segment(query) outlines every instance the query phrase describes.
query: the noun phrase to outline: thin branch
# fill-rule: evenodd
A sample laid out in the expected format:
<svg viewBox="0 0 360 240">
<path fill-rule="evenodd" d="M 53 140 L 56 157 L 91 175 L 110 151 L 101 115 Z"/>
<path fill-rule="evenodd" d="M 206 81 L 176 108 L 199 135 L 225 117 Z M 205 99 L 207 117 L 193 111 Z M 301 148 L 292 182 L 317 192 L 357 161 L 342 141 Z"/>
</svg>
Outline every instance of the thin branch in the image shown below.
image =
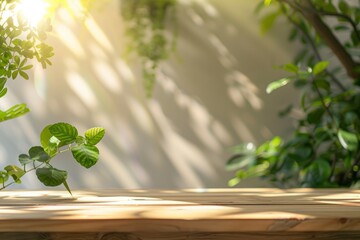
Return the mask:
<svg viewBox="0 0 360 240">
<path fill-rule="evenodd" d="M 345 14 L 337 13 L 328 12 L 323 10 L 322 10 L 318 12 L 321 13 L 319 14 L 326 16 L 330 16 L 339 17 L 344 19 L 348 22 L 349 22 L 353 29 L 355 34 L 359 41 L 360 41 L 360 33 L 355 22 L 354 22 L 352 18 Z"/>
<path fill-rule="evenodd" d="M 25 174 L 34 170 L 35 170 L 40 167 L 44 164 L 46 163 L 44 162 L 42 163 L 37 166 L 34 164 L 34 167 L 26 171 L 23 172 L 26 172 L 22 175 L 26 175 Z M 3 183 L 3 185 L 0 189 L 0 191 L 10 186 L 16 182 L 14 181 L 11 182 L 5 185 Z M 34 160 L 33 164 L 35 162 Z"/>
<path fill-rule="evenodd" d="M 295 10 L 300 12 L 305 18 L 313 27 L 319 35 L 337 57 L 345 69 L 349 77 L 356 79 L 359 77 L 359 73 L 355 69 L 359 64 L 354 61 L 350 54 L 346 51 L 344 47 L 332 32 L 330 28 L 325 24 L 317 12 L 312 3 L 311 0 L 304 0 L 300 1 L 296 4 L 295 0 L 280 0 L 286 3 Z"/>
<path fill-rule="evenodd" d="M 315 78 L 313 77 L 311 77 L 311 81 L 320 99 L 322 105 L 325 110 L 331 119 L 332 122 L 334 127 L 338 133 L 338 127 L 336 123 L 336 120 L 330 109 L 328 105 L 326 105 L 325 99 L 320 90 L 316 84 L 315 82 Z"/>
<path fill-rule="evenodd" d="M 284 8 L 283 6 L 282 9 L 282 10 L 285 15 L 288 19 L 302 34 L 305 37 L 306 41 L 310 46 L 314 54 L 318 61 L 322 61 L 322 58 L 319 52 L 315 43 L 311 37 L 297 22 L 293 20 L 289 14 L 288 14 Z M 326 70 L 325 71 L 326 73 L 330 78 L 342 91 L 346 91 L 346 89 L 342 84 L 330 71 Z"/>
</svg>

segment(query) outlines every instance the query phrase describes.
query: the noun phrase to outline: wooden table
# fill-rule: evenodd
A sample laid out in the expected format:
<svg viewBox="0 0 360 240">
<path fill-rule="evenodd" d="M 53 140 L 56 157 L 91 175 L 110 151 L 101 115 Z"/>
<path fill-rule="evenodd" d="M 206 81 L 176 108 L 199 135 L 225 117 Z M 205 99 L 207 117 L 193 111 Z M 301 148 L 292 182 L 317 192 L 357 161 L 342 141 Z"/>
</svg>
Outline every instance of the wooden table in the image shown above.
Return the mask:
<svg viewBox="0 0 360 240">
<path fill-rule="evenodd" d="M 360 239 L 360 190 L 339 189 L 335 190 L 294 189 L 288 190 L 268 189 L 193 189 L 191 190 L 138 190 L 74 191 L 74 199 L 67 192 L 53 191 L 0 191 L 0 240 L 81 240 L 85 239 L 94 240 L 154 240 L 168 239 L 172 240 L 191 239 L 211 240 L 250 239 L 325 239 Z"/>
</svg>

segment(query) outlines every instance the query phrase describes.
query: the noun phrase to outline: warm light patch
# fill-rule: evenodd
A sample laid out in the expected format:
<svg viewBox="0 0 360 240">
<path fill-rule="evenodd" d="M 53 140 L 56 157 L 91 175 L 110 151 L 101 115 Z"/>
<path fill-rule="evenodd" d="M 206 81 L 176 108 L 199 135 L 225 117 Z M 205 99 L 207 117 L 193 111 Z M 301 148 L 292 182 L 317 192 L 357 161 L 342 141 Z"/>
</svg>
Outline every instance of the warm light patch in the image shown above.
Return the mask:
<svg viewBox="0 0 360 240">
<path fill-rule="evenodd" d="M 19 6 L 19 10 L 21 13 L 32 27 L 36 27 L 46 14 L 49 7 L 49 3 L 48 3 L 44 0 L 22 0 Z"/>
<path fill-rule="evenodd" d="M 72 14 L 78 17 L 84 16 L 83 15 L 84 11 L 85 11 L 84 7 L 81 2 L 80 0 L 67 0 L 67 5 L 71 11 Z"/>
</svg>

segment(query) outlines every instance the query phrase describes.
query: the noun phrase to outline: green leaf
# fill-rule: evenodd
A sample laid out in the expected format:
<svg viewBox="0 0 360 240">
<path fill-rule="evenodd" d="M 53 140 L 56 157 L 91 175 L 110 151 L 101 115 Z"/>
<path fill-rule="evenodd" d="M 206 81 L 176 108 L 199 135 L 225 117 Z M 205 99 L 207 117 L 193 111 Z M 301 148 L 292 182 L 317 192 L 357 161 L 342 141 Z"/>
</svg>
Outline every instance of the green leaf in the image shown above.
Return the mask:
<svg viewBox="0 0 360 240">
<path fill-rule="evenodd" d="M 320 61 L 322 62 L 318 62 L 313 68 L 313 72 L 312 70 L 313 75 L 317 75 L 322 72 L 328 67 L 329 63 L 328 61 Z"/>
<path fill-rule="evenodd" d="M 250 153 L 248 154 L 244 153 L 240 153 L 233 156 L 227 161 L 226 166 L 226 170 L 230 171 L 239 169 L 247 166 L 251 166 L 254 162 L 256 159 L 255 155 Z"/>
<path fill-rule="evenodd" d="M 0 78 L 0 89 L 1 91 L 4 87 L 7 81 L 7 79 L 5 78 Z"/>
<path fill-rule="evenodd" d="M 29 77 L 27 73 L 23 71 L 19 70 L 19 72 L 20 76 L 24 78 L 25 80 L 29 80 Z"/>
<path fill-rule="evenodd" d="M 307 117 L 307 121 L 311 124 L 315 124 L 319 123 L 325 111 L 323 108 L 319 108 L 314 110 L 309 113 L 308 113 Z"/>
<path fill-rule="evenodd" d="M 59 145 L 59 146 L 73 143 L 78 135 L 78 133 L 77 129 L 73 126 L 67 123 L 58 123 L 51 125 L 49 128 L 50 133 L 57 138 L 61 142 Z"/>
<path fill-rule="evenodd" d="M 60 142 L 57 138 L 52 135 L 49 129 L 52 125 L 47 125 L 42 131 L 40 135 L 40 139 L 41 145 L 46 153 L 51 156 L 53 156 L 57 153 L 58 147 L 58 146 Z"/>
<path fill-rule="evenodd" d="M 260 29 L 262 34 L 264 34 L 268 32 L 271 28 L 275 22 L 278 16 L 281 15 L 281 11 L 278 11 L 270 13 L 262 18 L 260 24 Z"/>
<path fill-rule="evenodd" d="M 316 79 L 314 82 L 317 87 L 325 90 L 326 91 L 330 91 L 330 83 L 327 81 L 323 79 Z"/>
<path fill-rule="evenodd" d="M 14 165 L 9 165 L 4 168 L 7 172 L 8 175 L 11 176 L 16 183 L 21 183 L 20 177 L 21 178 L 25 173 L 25 171 L 21 168 L 18 167 Z"/>
<path fill-rule="evenodd" d="M 340 31 L 349 30 L 349 27 L 344 25 L 339 25 L 333 28 L 337 31 Z"/>
<path fill-rule="evenodd" d="M 269 84 L 266 89 L 266 92 L 269 94 L 275 90 L 286 85 L 290 82 L 291 79 L 289 78 L 283 78 L 281 79 L 280 79 Z"/>
<path fill-rule="evenodd" d="M 3 121 L 15 118 L 23 115 L 30 111 L 29 110 L 26 105 L 27 104 L 17 104 L 10 108 L 11 109 L 6 110 L 2 116 L 0 116 L 0 122 Z"/>
<path fill-rule="evenodd" d="M 344 147 L 342 148 L 346 149 L 350 151 L 356 151 L 356 150 L 358 147 L 358 138 L 356 134 L 340 129 L 338 132 L 338 137 L 340 144 Z"/>
<path fill-rule="evenodd" d="M 264 4 L 267 6 L 269 6 L 271 4 L 272 0 L 264 0 Z"/>
<path fill-rule="evenodd" d="M 75 143 L 78 145 L 81 145 L 86 144 L 86 139 L 85 138 L 81 136 L 77 136 Z"/>
<path fill-rule="evenodd" d="M 7 172 L 3 171 L 0 171 L 0 184 L 4 183 L 8 180 L 9 176 Z"/>
<path fill-rule="evenodd" d="M 12 75 L 12 79 L 16 79 L 16 78 L 18 75 L 19 71 L 18 70 L 14 70 L 16 71 L 13 71 L 11 77 Z"/>
<path fill-rule="evenodd" d="M 233 187 L 240 183 L 242 179 L 236 177 L 234 178 L 233 178 L 228 181 L 228 185 L 229 187 Z"/>
<path fill-rule="evenodd" d="M 45 167 L 47 168 L 39 168 L 36 170 L 36 174 L 40 182 L 41 182 L 46 186 L 57 186 L 62 184 L 66 181 L 67 177 L 67 172 L 63 170 L 61 170 L 54 168 L 50 167 L 50 168 Z"/>
<path fill-rule="evenodd" d="M 66 189 L 70 194 L 71 196 L 72 194 L 71 189 L 70 189 L 66 180 L 63 182 L 63 184 Z"/>
<path fill-rule="evenodd" d="M 90 145 L 82 145 L 74 147 L 71 150 L 73 156 L 77 162 L 81 165 L 86 168 L 89 168 L 96 164 L 99 158 L 99 151 L 97 148 L 97 147 Z"/>
<path fill-rule="evenodd" d="M 347 155 L 344 160 L 344 165 L 346 169 L 351 169 L 352 165 L 352 159 L 350 155 Z"/>
<path fill-rule="evenodd" d="M 289 63 L 287 64 L 285 64 L 282 68 L 287 71 L 290 72 L 294 73 L 298 73 L 299 71 L 299 67 L 293 64 Z"/>
<path fill-rule="evenodd" d="M 7 88 L 3 88 L 5 89 L 0 90 L 0 98 L 4 96 L 7 92 Z"/>
<path fill-rule="evenodd" d="M 52 158 L 47 154 L 43 148 L 44 147 L 36 146 L 29 149 L 29 155 L 31 159 L 32 160 L 34 161 L 45 162 Z"/>
<path fill-rule="evenodd" d="M 20 63 L 20 57 L 19 56 L 15 56 L 14 59 L 15 62 L 18 66 Z"/>
<path fill-rule="evenodd" d="M 350 11 L 350 7 L 349 6 L 346 2 L 347 1 L 341 0 L 338 5 L 339 8 L 342 13 L 346 15 L 349 15 Z"/>
<path fill-rule="evenodd" d="M 21 62 L 19 66 L 21 68 L 24 66 L 27 61 L 27 60 L 25 57 Z"/>
<path fill-rule="evenodd" d="M 90 145 L 95 145 L 99 142 L 100 142 L 103 137 L 104 137 L 105 133 L 105 129 L 100 127 L 96 127 L 89 129 L 85 132 L 85 136 L 87 144 Z"/>
<path fill-rule="evenodd" d="M 22 154 L 20 155 L 19 156 L 19 161 L 21 165 L 25 165 L 34 161 L 31 159 L 30 158 L 27 154 Z"/>
<path fill-rule="evenodd" d="M 49 129 L 51 126 L 52 125 L 47 125 L 47 126 L 43 128 L 42 132 L 40 134 L 40 141 L 41 145 L 45 150 L 45 152 L 48 147 L 49 141 L 52 136 L 53 136 L 50 131 Z"/>
<path fill-rule="evenodd" d="M 33 66 L 34 65 L 28 65 L 21 68 L 22 71 L 31 69 Z"/>
<path fill-rule="evenodd" d="M 331 174 L 331 167 L 328 161 L 327 161 L 323 159 L 318 159 L 314 161 L 314 162 L 307 170 L 307 181 L 308 181 L 313 184 L 311 185 L 314 187 L 318 186 L 318 184 L 322 184 L 327 181 Z"/>
</svg>

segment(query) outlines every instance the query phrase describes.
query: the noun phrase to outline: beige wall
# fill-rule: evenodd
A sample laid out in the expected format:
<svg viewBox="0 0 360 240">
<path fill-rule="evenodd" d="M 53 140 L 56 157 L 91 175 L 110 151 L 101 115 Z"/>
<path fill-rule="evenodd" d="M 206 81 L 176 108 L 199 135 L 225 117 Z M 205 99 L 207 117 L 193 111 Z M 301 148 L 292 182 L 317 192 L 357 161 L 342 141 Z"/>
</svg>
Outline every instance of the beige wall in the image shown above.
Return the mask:
<svg viewBox="0 0 360 240">
<path fill-rule="evenodd" d="M 73 188 L 162 188 L 224 187 L 232 174 L 223 170 L 226 159 L 231 155 L 230 148 L 238 143 L 250 141 L 258 143 L 276 134 L 285 135 L 291 128 L 290 122 L 277 117 L 277 112 L 295 98 L 294 93 L 285 89 L 271 95 L 265 95 L 266 84 L 285 74 L 272 66 L 288 62 L 295 49 L 286 40 L 286 26 L 282 23 L 268 35 L 263 37 L 259 34 L 258 19 L 253 13 L 257 0 L 211 0 L 183 1 L 178 9 L 179 37 L 177 51 L 169 61 L 164 64 L 152 99 L 145 99 L 137 68 L 131 70 L 121 57 L 124 49 L 123 23 L 119 15 L 118 0 L 108 0 L 108 4 L 95 11 L 92 18 L 83 23 L 76 22 L 64 12 L 59 13 L 54 25 L 54 34 L 49 38 L 56 51 L 52 67 L 43 72 L 39 67 L 35 68 L 32 79 L 28 82 L 19 79 L 9 84 L 10 92 L 1 104 L 2 108 L 22 101 L 27 103 L 32 111 L 27 116 L 0 124 L 0 165 L 15 163 L 17 156 L 39 142 L 38 135 L 44 125 L 60 121 L 66 121 L 75 125 L 82 131 L 93 126 L 104 126 L 107 131 L 106 139 L 100 144 L 101 159 L 97 165 L 89 170 L 83 169 L 73 161 L 70 155 L 64 154 L 53 161 L 57 167 L 69 170 L 69 185 Z M 20 188 L 41 188 L 34 174 L 29 174 Z M 241 186 L 267 186 L 263 181 L 247 181 Z"/>
</svg>

